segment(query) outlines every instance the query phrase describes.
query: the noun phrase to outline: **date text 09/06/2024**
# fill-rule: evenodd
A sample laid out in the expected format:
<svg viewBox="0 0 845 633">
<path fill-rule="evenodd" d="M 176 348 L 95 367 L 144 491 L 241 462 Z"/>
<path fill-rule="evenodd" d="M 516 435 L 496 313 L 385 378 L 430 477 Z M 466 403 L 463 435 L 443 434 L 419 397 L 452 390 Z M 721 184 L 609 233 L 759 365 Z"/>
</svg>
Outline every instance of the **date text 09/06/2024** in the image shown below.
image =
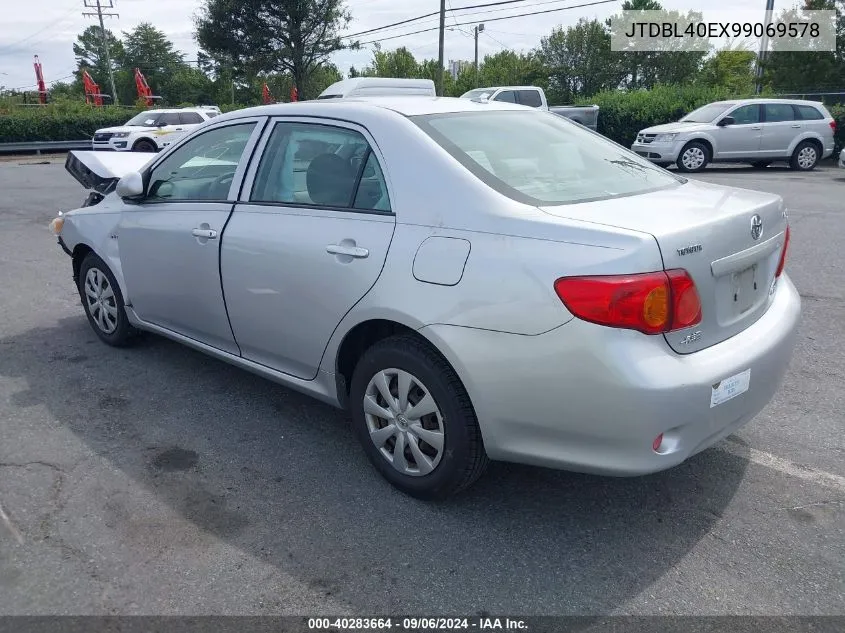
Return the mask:
<svg viewBox="0 0 845 633">
<path fill-rule="evenodd" d="M 308 618 L 308 629 L 315 631 L 346 631 L 389 630 L 412 631 L 447 630 L 515 630 L 528 631 L 528 626 L 524 619 L 515 618 L 483 617 L 468 618 L 464 617 L 453 618 L 429 617 L 371 618 L 350 617 L 346 618 Z"/>
</svg>

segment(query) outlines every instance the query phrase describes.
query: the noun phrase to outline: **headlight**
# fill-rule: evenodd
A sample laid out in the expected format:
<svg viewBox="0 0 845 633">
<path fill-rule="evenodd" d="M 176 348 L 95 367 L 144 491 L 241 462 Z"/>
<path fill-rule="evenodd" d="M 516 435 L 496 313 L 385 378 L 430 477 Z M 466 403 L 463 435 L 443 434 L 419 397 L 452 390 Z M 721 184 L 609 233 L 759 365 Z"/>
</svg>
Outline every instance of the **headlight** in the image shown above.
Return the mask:
<svg viewBox="0 0 845 633">
<path fill-rule="evenodd" d="M 128 132 L 118 132 L 113 134 L 112 138 L 125 138 L 129 136 L 131 134 Z"/>
<path fill-rule="evenodd" d="M 659 134 L 654 138 L 654 142 L 660 143 L 667 142 L 673 142 L 678 135 L 678 133 L 667 133 L 665 134 Z"/>
<path fill-rule="evenodd" d="M 56 235 L 60 235 L 63 227 L 64 219 L 60 213 L 59 217 L 54 218 L 50 223 L 49 227 L 52 232 Z"/>
</svg>

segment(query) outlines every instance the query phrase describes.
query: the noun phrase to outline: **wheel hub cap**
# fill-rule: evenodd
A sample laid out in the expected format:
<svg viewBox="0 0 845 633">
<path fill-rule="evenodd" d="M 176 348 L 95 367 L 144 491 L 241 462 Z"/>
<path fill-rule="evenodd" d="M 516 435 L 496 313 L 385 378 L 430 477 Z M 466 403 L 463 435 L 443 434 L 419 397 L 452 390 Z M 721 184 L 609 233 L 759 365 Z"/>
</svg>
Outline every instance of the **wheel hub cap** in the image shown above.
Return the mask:
<svg viewBox="0 0 845 633">
<path fill-rule="evenodd" d="M 445 434 L 442 415 L 437 404 L 426 386 L 415 376 L 403 370 L 392 368 L 380 371 L 371 379 L 365 392 L 363 404 L 367 429 L 371 439 L 383 458 L 398 471 L 408 476 L 421 476 L 431 473 L 440 463 L 444 448 Z"/>
<path fill-rule="evenodd" d="M 117 319 L 118 315 L 115 295 L 105 274 L 97 268 L 90 268 L 87 273 L 83 285 L 86 304 L 88 311 L 96 325 L 101 331 L 107 334 L 113 333 L 117 328 Z"/>
</svg>

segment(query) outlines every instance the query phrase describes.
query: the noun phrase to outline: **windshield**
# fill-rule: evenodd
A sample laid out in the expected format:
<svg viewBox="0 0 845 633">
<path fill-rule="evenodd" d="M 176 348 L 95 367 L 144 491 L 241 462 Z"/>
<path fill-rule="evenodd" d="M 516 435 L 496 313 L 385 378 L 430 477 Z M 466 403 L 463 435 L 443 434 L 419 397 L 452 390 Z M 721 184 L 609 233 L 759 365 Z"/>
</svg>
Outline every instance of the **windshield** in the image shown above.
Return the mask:
<svg viewBox="0 0 845 633">
<path fill-rule="evenodd" d="M 709 104 L 697 109 L 685 116 L 679 121 L 683 122 L 708 123 L 713 121 L 728 109 L 734 105 L 734 103 L 722 102 Z"/>
<path fill-rule="evenodd" d="M 513 199 L 532 205 L 567 204 L 637 194 L 678 185 L 684 181 L 607 139 L 557 115 L 540 111 L 493 111 L 441 114 L 412 117 L 415 123 L 480 179 L 496 190 Z"/>
<path fill-rule="evenodd" d="M 130 119 L 125 125 L 128 126 L 137 126 L 150 127 L 155 126 L 157 118 L 161 115 L 159 113 L 143 112 Z"/>
<path fill-rule="evenodd" d="M 491 89 L 478 89 L 465 92 L 460 98 L 477 99 L 481 99 L 485 94 L 488 98 L 496 91 Z"/>
</svg>

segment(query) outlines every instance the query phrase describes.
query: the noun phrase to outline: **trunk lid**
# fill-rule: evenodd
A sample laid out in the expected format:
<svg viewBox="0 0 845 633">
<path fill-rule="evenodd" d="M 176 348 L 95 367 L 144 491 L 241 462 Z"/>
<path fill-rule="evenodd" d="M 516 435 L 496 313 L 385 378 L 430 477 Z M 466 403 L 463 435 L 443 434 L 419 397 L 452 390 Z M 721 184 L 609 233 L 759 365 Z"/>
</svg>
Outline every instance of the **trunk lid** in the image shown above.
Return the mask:
<svg viewBox="0 0 845 633">
<path fill-rule="evenodd" d="M 751 325 L 764 314 L 771 302 L 775 276 L 784 243 L 787 216 L 781 196 L 689 180 L 676 187 L 638 195 L 588 203 L 541 207 L 543 211 L 553 215 L 602 224 L 651 234 L 659 245 L 665 269 L 686 269 L 695 282 L 702 303 L 702 321 L 698 325 L 664 335 L 668 343 L 677 353 L 692 353 L 728 339 Z"/>
<path fill-rule="evenodd" d="M 105 195 L 113 191 L 119 179 L 123 176 L 134 171 L 140 171 L 156 154 L 152 153 L 126 152 L 70 151 L 66 159 L 65 168 L 85 189 L 89 189 Z"/>
</svg>

